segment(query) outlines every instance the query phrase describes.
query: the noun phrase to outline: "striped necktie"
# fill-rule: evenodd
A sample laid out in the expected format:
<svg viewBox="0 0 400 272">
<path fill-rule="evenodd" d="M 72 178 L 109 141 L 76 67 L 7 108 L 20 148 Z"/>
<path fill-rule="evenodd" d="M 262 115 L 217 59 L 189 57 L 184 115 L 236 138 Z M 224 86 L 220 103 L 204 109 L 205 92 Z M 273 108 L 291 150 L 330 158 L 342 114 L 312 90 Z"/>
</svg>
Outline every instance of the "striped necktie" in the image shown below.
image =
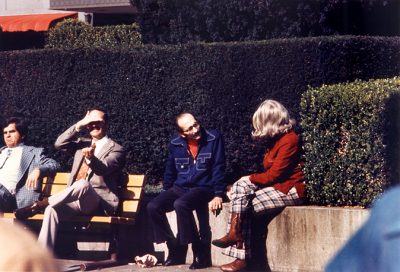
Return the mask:
<svg viewBox="0 0 400 272">
<path fill-rule="evenodd" d="M 75 180 L 77 181 L 82 179 L 86 179 L 87 177 L 88 172 L 89 168 L 88 163 L 87 165 L 86 160 L 83 156 L 83 159 L 80 167 L 76 177 Z M 92 149 L 95 149 L 96 147 L 96 146 L 94 142 L 91 146 Z"/>
<path fill-rule="evenodd" d="M 77 182 L 79 180 L 86 179 L 88 170 L 89 170 L 89 167 L 85 160 L 85 158 L 83 158 L 83 160 L 77 175 L 76 178 Z"/>
</svg>

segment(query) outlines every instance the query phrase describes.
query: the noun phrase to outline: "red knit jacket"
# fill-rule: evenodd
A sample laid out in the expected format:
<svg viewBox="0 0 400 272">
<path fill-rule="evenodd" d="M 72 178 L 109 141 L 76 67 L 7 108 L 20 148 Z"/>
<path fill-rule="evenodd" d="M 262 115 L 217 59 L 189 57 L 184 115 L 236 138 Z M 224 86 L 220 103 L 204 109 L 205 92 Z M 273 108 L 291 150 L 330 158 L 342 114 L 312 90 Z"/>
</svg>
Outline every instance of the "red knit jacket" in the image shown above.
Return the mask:
<svg viewBox="0 0 400 272">
<path fill-rule="evenodd" d="M 294 131 L 289 131 L 278 138 L 271 148 L 267 150 L 263 160 L 264 172 L 252 174 L 249 179 L 253 183 L 271 186 L 285 194 L 289 192 L 291 188 L 295 187 L 299 196 L 300 197 L 304 197 L 304 191 L 305 191 L 303 182 L 304 180 L 301 168 L 302 161 L 301 160 L 301 149 L 299 136 Z"/>
</svg>

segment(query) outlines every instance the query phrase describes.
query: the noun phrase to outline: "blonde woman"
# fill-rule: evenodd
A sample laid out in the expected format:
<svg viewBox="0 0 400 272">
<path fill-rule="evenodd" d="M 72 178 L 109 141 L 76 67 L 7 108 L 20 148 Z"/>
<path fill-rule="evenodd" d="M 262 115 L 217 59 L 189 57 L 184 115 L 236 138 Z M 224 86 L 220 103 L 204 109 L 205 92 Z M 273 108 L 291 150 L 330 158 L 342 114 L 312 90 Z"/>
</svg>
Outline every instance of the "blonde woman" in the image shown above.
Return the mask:
<svg viewBox="0 0 400 272">
<path fill-rule="evenodd" d="M 288 111 L 282 104 L 273 100 L 264 100 L 254 114 L 252 120 L 253 130 L 252 135 L 255 140 L 264 140 L 267 145 L 263 163 L 264 171 L 240 178 L 232 185 L 230 208 L 230 220 L 228 226 L 228 232 L 224 237 L 211 241 L 216 247 L 226 248 L 223 254 L 236 258 L 233 262 L 221 266 L 221 271 L 239 271 L 247 267 L 246 261 L 251 257 L 250 246 L 250 225 L 251 215 L 264 212 L 268 210 L 293 205 L 300 205 L 304 196 L 303 174 L 301 168 L 301 149 L 299 136 L 293 130 L 294 120 L 290 118 Z"/>
</svg>

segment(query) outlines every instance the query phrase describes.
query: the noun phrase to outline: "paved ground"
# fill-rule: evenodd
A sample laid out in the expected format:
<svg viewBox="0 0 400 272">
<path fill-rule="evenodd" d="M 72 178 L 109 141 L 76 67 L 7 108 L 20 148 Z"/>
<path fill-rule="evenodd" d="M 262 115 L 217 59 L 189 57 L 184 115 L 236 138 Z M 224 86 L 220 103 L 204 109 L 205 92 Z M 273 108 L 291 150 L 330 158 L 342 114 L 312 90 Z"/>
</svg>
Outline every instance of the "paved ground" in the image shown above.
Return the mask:
<svg viewBox="0 0 400 272">
<path fill-rule="evenodd" d="M 96 270 L 99 271 L 115 271 L 120 272 L 143 271 L 151 272 L 162 271 L 172 272 L 191 271 L 197 271 L 201 272 L 206 271 L 222 271 L 217 267 L 212 267 L 204 269 L 194 270 L 189 270 L 189 264 L 185 265 L 171 266 L 172 267 L 157 266 L 150 268 L 141 268 L 134 264 L 125 264 L 127 265 L 122 265 L 110 267 L 105 266 Z M 62 268 L 62 271 L 66 272 L 81 271 L 80 266 L 85 261 L 78 260 L 80 261 L 74 260 L 59 260 Z"/>
</svg>

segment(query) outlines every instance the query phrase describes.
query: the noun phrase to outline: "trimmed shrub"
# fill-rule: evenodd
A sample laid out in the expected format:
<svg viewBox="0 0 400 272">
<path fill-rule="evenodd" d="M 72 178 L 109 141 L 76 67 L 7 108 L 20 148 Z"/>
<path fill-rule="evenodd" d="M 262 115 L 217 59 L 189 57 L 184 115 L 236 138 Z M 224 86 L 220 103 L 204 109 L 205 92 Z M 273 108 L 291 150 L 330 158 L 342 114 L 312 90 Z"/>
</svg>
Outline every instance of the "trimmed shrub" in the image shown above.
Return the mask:
<svg viewBox="0 0 400 272">
<path fill-rule="evenodd" d="M 46 32 L 29 31 L 23 32 L 2 32 L 0 27 L 0 51 L 22 50 L 27 49 L 40 49 L 44 47 L 46 36 Z"/>
<path fill-rule="evenodd" d="M 381 1 L 377 0 L 269 0 L 262 1 L 258 0 L 220 0 L 216 1 L 204 0 L 131 0 L 139 10 L 139 22 L 144 43 L 155 43 L 159 44 L 172 43 L 186 43 L 192 41 L 201 41 L 208 42 L 261 40 L 277 38 L 304 37 L 327 35 L 368 35 L 391 36 L 400 35 L 399 15 L 400 2 L 396 0 Z"/>
<path fill-rule="evenodd" d="M 59 23 L 53 28 L 49 30 L 45 48 L 60 48 L 64 49 L 83 48 L 99 48 L 110 49 L 112 48 L 121 49 L 134 47 L 141 44 L 141 37 L 138 26 L 137 24 L 127 25 L 106 26 L 98 27 L 93 27 L 84 22 L 72 19 L 68 19 Z"/>
<path fill-rule="evenodd" d="M 251 141 L 251 117 L 260 102 L 268 98 L 279 100 L 289 109 L 292 116 L 299 121 L 300 100 L 308 85 L 317 86 L 350 80 L 393 76 L 400 73 L 399 38 L 343 37 L 325 37 L 319 38 L 276 40 L 257 42 L 202 44 L 190 44 L 175 46 L 140 46 L 127 50 L 90 50 L 76 49 L 72 50 L 50 49 L 0 53 L 0 118 L 16 113 L 23 114 L 31 119 L 31 136 L 28 143 L 46 147 L 62 165 L 64 171 L 69 171 L 72 161 L 70 157 L 53 149 L 54 141 L 59 134 L 83 116 L 89 107 L 100 105 L 111 115 L 110 135 L 128 150 L 127 170 L 132 173 L 143 173 L 149 176 L 152 183 L 162 179 L 169 137 L 176 131 L 172 121 L 178 113 L 185 110 L 193 112 L 204 126 L 220 129 L 225 137 L 227 160 L 227 181 L 232 182 L 239 177 L 258 170 L 262 167 L 262 156 L 265 149 Z"/>
<path fill-rule="evenodd" d="M 318 88 L 311 88 L 303 94 L 301 102 L 301 125 L 304 131 L 303 136 L 306 163 L 304 168 L 307 184 L 308 197 L 311 203 L 339 206 L 369 206 L 374 199 L 389 185 L 399 183 L 399 125 L 398 95 L 400 94 L 400 78 L 360 81 L 344 84 L 324 85 Z"/>
</svg>

